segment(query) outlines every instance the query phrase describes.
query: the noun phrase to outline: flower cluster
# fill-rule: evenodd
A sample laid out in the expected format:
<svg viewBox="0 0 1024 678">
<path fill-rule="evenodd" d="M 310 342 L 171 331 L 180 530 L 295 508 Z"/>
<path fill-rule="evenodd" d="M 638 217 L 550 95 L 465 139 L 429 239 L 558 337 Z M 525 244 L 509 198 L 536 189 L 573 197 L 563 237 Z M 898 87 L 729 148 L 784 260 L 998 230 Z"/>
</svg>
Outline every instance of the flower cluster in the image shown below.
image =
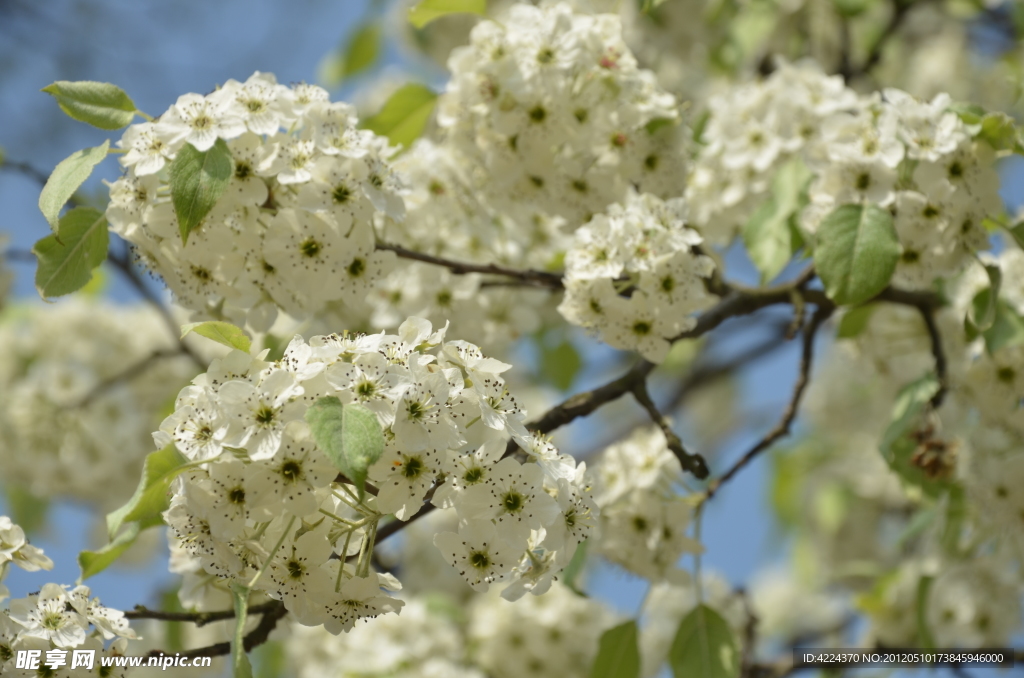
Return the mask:
<svg viewBox="0 0 1024 678">
<path fill-rule="evenodd" d="M 810 233 L 816 230 L 818 220 L 842 203 L 876 204 L 893 212 L 895 228 L 903 251 L 892 282 L 903 287 L 928 289 L 936 278 L 947 278 L 959 272 L 970 262 L 975 251 L 988 248 L 988 236 L 982 220 L 1002 210 L 994 151 L 987 142 L 972 137 L 981 127 L 970 128 L 949 108 L 951 101 L 948 95 L 939 95 L 929 102 L 920 102 L 902 91 L 887 89 L 881 97 L 862 97 L 851 110 L 836 113 L 824 122 L 822 134 L 823 156 L 809 164 L 817 170 L 817 178 L 810 187 L 811 206 L 805 211 L 803 225 Z"/>
<path fill-rule="evenodd" d="M 406 603 L 400 616 L 391 615 L 380 619 L 375 624 L 356 627 L 344 637 L 331 638 L 320 628 L 296 627 L 286 642 L 286 648 L 294 674 L 300 678 L 316 678 L 338 674 L 338 667 L 343 666 L 347 674 L 370 678 L 482 678 L 483 673 L 469 665 L 465 639 L 458 625 L 450 618 L 437 612 L 426 598 L 413 597 Z"/>
<path fill-rule="evenodd" d="M 614 615 L 605 605 L 594 599 L 579 596 L 560 584 L 541 597 L 531 597 L 511 606 L 496 595 L 481 596 L 471 606 L 468 634 L 474 648 L 474 658 L 487 675 L 497 678 L 514 678 L 527 675 L 548 678 L 582 678 L 587 675 L 596 655 L 601 634 L 615 623 Z"/>
<path fill-rule="evenodd" d="M 438 124 L 466 161 L 476 189 L 483 193 L 493 208 L 522 224 L 529 224 L 536 213 L 563 218 L 572 229 L 622 196 L 630 185 L 661 196 L 678 188 L 685 169 L 685 137 L 674 97 L 658 87 L 652 73 L 640 69 L 621 36 L 621 22 L 616 15 L 575 13 L 569 4 L 561 3 L 540 8 L 514 3 L 499 21 L 482 21 L 470 32 L 470 45 L 453 50 L 448 64 L 452 77 L 439 104 Z"/>
<path fill-rule="evenodd" d="M 131 243 L 145 263 L 166 282 L 182 305 L 200 314 L 216 311 L 260 330 L 269 328 L 280 308 L 296 318 L 306 318 L 329 307 L 361 303 L 371 285 L 389 265 L 390 254 L 375 251 L 374 216 L 381 213 L 400 219 L 404 211 L 397 181 L 387 162 L 391 153 L 386 140 L 357 127 L 353 107 L 329 101 L 327 91 L 313 85 L 282 86 L 270 74 L 256 73 L 244 83 L 231 80 L 209 95 L 185 94 L 155 121 L 130 126 L 120 141 L 126 175 L 111 185 L 107 214 L 112 229 Z M 224 143 L 234 165 L 229 185 L 213 209 L 184 242 L 169 193 L 170 171 L 185 143 L 202 153 Z"/>
<path fill-rule="evenodd" d="M 657 429 L 637 429 L 631 436 L 609 447 L 604 451 L 595 468 L 597 483 L 595 498 L 601 510 L 598 549 L 603 556 L 630 571 L 654 582 L 663 581 L 682 583 L 688 580 L 686 572 L 677 568 L 682 553 L 700 553 L 704 549 L 697 541 L 685 536 L 692 512 L 692 503 L 677 491 L 682 471 L 677 457 L 668 449 L 663 436 Z"/>
<path fill-rule="evenodd" d="M 825 76 L 814 63 L 784 64 L 763 82 L 742 84 L 709 101 L 710 118 L 704 133 L 704 146 L 689 181 L 687 194 L 698 230 L 713 244 L 726 244 L 737 234 L 767 194 L 778 168 L 787 161 L 798 161 L 808 168 L 813 178 L 807 190 L 810 204 L 801 212 L 800 223 L 805 234 L 812 237 L 823 219 L 838 206 L 851 203 L 876 205 L 889 210 L 903 251 L 892 282 L 906 288 L 927 289 L 937 277 L 947 279 L 963 270 L 977 250 L 988 248 L 984 219 L 1001 211 L 994 149 L 978 136 L 982 125 L 967 125 L 951 108 L 951 98 L 943 93 L 924 103 L 901 91 L 887 88 L 882 94 L 859 95 L 845 86 L 839 76 Z"/>
<path fill-rule="evenodd" d="M 858 95 L 845 86 L 841 77 L 825 75 L 813 61 L 796 64 L 783 63 L 765 81 L 740 83 L 709 99 L 707 106 L 709 117 L 702 134 L 703 146 L 692 170 L 686 193 L 696 227 L 712 245 L 726 245 L 731 241 L 769 190 L 774 175 L 782 164 L 795 156 L 820 154 L 822 128 L 825 118 L 856 105 Z"/>
<path fill-rule="evenodd" d="M 606 214 L 599 214 L 576 232 L 574 244 L 566 256 L 565 297 L 558 309 L 567 320 L 598 333 L 603 340 L 616 348 L 639 351 L 648 361 L 661 362 L 669 351 L 669 338 L 693 327 L 696 321 L 690 314 L 707 306 L 713 298 L 706 290 L 706 280 L 714 270 L 714 260 L 694 250 L 702 242 L 699 233 L 684 226 L 688 215 L 682 198 L 664 202 L 649 194 L 638 195 L 630 191 L 624 204 L 610 206 Z"/>
<path fill-rule="evenodd" d="M 128 640 L 136 638 L 122 612 L 102 606 L 98 598 L 92 598 L 89 587 L 79 585 L 73 588 L 48 582 L 38 593 L 9 601 L 6 609 L 0 609 L 0 675 L 30 675 L 29 671 L 22 672 L 15 666 L 18 651 L 39 651 L 40 675 L 52 675 L 44 672 L 61 668 L 61 675 L 84 677 L 93 675 L 92 667 L 73 670 L 67 664 L 67 650 L 80 649 L 98 651 L 99 655 L 123 654 Z M 41 550 L 27 543 L 23 530 L 6 516 L 0 516 L 0 582 L 6 573 L 10 562 L 28 571 L 52 569 L 53 563 Z M 0 583 L 0 603 L 8 597 L 8 590 Z M 115 638 L 114 642 L 104 649 L 104 642 Z"/>
<path fill-rule="evenodd" d="M 458 532 L 441 532 L 434 540 L 444 556 L 475 589 L 486 590 L 490 582 L 510 580 L 507 597 L 544 592 L 597 520 L 583 477 L 584 469 L 540 437 L 528 434 L 522 422 L 524 414 L 499 375 L 511 366 L 484 356 L 476 346 L 462 341 L 444 342 L 445 329 L 434 332 L 426 320 L 411 318 L 400 326 L 398 335 L 335 335 L 293 340 L 279 362 L 270 363 L 237 351 L 215 363 L 179 395 L 175 411 L 153 436 L 160 447 L 172 444 L 189 460 L 189 468 L 177 479 L 166 519 L 181 545 L 208 574 L 251 582 L 254 588 L 281 600 L 303 625 L 323 625 L 334 634 L 351 628 L 357 619 L 399 609 L 403 602 L 380 593 L 381 587 L 396 591 L 401 585 L 393 576 L 372 572 L 369 563 L 379 520 L 388 513 L 407 521 L 419 511 L 428 497 L 440 508 L 453 508 L 460 519 Z M 309 406 L 327 395 L 363 406 L 375 414 L 385 434 L 384 453 L 368 470 L 375 492 L 361 500 L 317 445 L 304 418 Z M 532 460 L 526 464 L 504 454 L 511 436 Z"/>
<path fill-rule="evenodd" d="M 159 421 L 157 413 L 195 372 L 188 357 L 173 354 L 174 344 L 156 311 L 141 307 L 119 307 L 79 298 L 46 308 L 36 307 L 10 310 L 0 325 L 0 343 L 5 349 L 0 356 L 0 465 L 4 470 L 2 484 L 17 487 L 41 498 L 70 498 L 95 504 L 110 511 L 137 486 L 143 458 L 151 446 L 148 435 Z"/>
</svg>

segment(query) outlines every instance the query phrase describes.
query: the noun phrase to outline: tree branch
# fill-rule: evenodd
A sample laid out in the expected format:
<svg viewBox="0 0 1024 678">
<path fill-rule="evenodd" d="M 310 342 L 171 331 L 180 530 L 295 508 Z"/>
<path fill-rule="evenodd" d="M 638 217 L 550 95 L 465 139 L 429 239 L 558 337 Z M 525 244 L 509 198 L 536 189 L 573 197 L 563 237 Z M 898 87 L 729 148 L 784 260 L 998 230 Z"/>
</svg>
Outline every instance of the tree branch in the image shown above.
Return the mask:
<svg viewBox="0 0 1024 678">
<path fill-rule="evenodd" d="M 80 401 L 70 406 L 69 409 L 77 409 L 88 405 L 91 401 L 111 388 L 123 382 L 130 381 L 143 373 L 152 365 L 160 360 L 187 355 L 179 343 L 178 349 L 158 350 L 119 373 L 105 379 L 92 388 Z"/>
<path fill-rule="evenodd" d="M 142 605 L 136 605 L 133 611 L 124 611 L 125 618 L 133 620 L 138 619 L 151 619 L 172 622 L 187 622 L 194 623 L 198 628 L 212 622 L 235 618 L 235 613 L 234 609 L 228 610 L 204 612 L 174 612 L 155 610 L 151 610 Z M 249 614 L 261 614 L 274 611 L 282 604 L 274 600 L 252 606 L 248 610 Z"/>
<path fill-rule="evenodd" d="M 846 82 L 868 74 L 880 62 L 883 50 L 888 41 L 895 36 L 914 3 L 910 0 L 892 0 L 892 12 L 888 21 L 882 32 L 872 45 L 868 55 L 863 63 L 858 67 L 849 69 L 845 72 L 840 73 Z"/>
<path fill-rule="evenodd" d="M 461 275 L 472 273 L 477 273 L 507 277 L 520 283 L 555 290 L 563 289 L 562 274 L 528 269 L 522 270 L 509 268 L 493 264 L 479 264 L 467 262 L 461 262 L 409 250 L 401 246 L 378 242 L 375 249 L 394 252 L 398 257 L 448 268 L 453 273 Z"/>
<path fill-rule="evenodd" d="M 289 613 L 281 601 L 272 601 L 249 609 L 249 613 L 256 612 L 262 613 L 262 617 L 258 625 L 244 637 L 243 646 L 246 652 L 266 642 L 270 634 L 276 626 L 278 621 Z M 174 654 L 186 657 L 211 657 L 229 655 L 231 650 L 230 642 L 223 642 L 208 646 L 185 651 Z M 161 650 L 151 650 L 147 656 L 163 656 L 171 653 Z M 230 611 L 230 617 L 222 617 L 225 619 L 234 617 L 234 612 Z M 210 613 L 212 614 L 227 614 L 226 613 Z"/>
<path fill-rule="evenodd" d="M 0 170 L 5 170 L 20 173 L 39 184 L 41 187 L 45 185 L 49 176 L 26 162 L 6 160 L 5 159 L 0 162 Z"/>
<path fill-rule="evenodd" d="M 813 360 L 814 342 L 818 329 L 831 314 L 835 308 L 830 304 L 819 306 L 804 329 L 803 338 L 802 355 L 798 375 L 791 398 L 778 423 L 740 459 L 719 478 L 710 483 L 703 501 L 707 501 L 715 494 L 722 484 L 726 483 L 763 451 L 767 449 L 777 440 L 789 434 L 791 426 L 797 414 L 801 400 L 809 382 Z"/>
<path fill-rule="evenodd" d="M 127 246 L 123 255 L 116 254 L 112 251 L 108 253 L 107 260 L 131 285 L 161 316 L 165 324 L 180 347 L 182 352 L 188 355 L 199 368 L 205 370 L 208 365 L 180 337 L 180 326 L 174 319 L 169 310 L 162 301 L 144 282 L 129 259 Z"/>
<path fill-rule="evenodd" d="M 683 469 L 701 480 L 706 479 L 710 473 L 705 461 L 701 455 L 688 452 L 684 447 L 680 438 L 672 429 L 666 418 L 657 408 L 649 394 L 645 380 L 640 380 L 634 384 L 631 391 L 635 399 L 647 412 L 651 419 L 661 430 L 665 438 L 668 447 L 678 459 Z"/>
</svg>

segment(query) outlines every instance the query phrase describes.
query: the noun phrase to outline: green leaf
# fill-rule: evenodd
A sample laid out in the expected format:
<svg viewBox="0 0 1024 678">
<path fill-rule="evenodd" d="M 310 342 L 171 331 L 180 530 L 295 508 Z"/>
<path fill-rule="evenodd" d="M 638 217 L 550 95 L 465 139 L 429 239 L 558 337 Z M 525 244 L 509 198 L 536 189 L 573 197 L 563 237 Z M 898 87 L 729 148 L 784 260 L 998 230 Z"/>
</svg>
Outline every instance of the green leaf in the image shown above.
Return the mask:
<svg viewBox="0 0 1024 678">
<path fill-rule="evenodd" d="M 750 258 L 761 273 L 761 284 L 776 277 L 789 261 L 800 244 L 799 239 L 794 237 L 798 231 L 795 227 L 796 214 L 806 205 L 806 188 L 812 176 L 803 162 L 798 159 L 789 161 L 780 167 L 773 180 L 772 195 L 751 217 L 744 226 L 742 234 Z"/>
<path fill-rule="evenodd" d="M 44 298 L 60 296 L 77 291 L 89 283 L 94 269 L 101 265 L 106 258 L 109 240 L 105 215 L 97 210 L 86 207 L 78 207 L 67 212 L 59 221 L 56 235 L 50 235 L 38 241 L 32 250 L 39 261 L 34 283 L 40 295 Z"/>
<path fill-rule="evenodd" d="M 97 164 L 107 157 L 109 146 L 109 139 L 101 145 L 78 151 L 59 163 L 50 175 L 39 196 L 38 205 L 53 231 L 57 231 L 60 212 L 78 189 L 88 178 Z"/>
<path fill-rule="evenodd" d="M 641 0 L 640 6 L 641 12 L 647 14 L 657 9 L 658 7 L 666 2 L 666 0 Z"/>
<path fill-rule="evenodd" d="M 227 347 L 237 349 L 246 353 L 250 353 L 251 341 L 242 329 L 230 323 L 221 321 L 208 321 L 182 325 L 181 339 L 191 332 L 212 340 Z"/>
<path fill-rule="evenodd" d="M 97 551 L 81 551 L 78 556 L 78 562 L 81 572 L 79 583 L 103 571 L 119 558 L 134 542 L 143 527 L 139 522 L 131 522 L 117 537 Z"/>
<path fill-rule="evenodd" d="M 256 678 L 281 678 L 289 674 L 289 661 L 282 641 L 269 641 L 254 649 L 250 655 L 256 662 L 255 673 Z"/>
<path fill-rule="evenodd" d="M 590 678 L 640 678 L 640 659 L 637 636 L 637 626 L 635 620 L 631 620 L 605 631 L 600 638 L 598 652 L 590 672 Z"/>
<path fill-rule="evenodd" d="M 543 380 L 563 391 L 569 389 L 582 366 L 582 361 L 574 344 L 567 339 L 560 342 L 554 347 L 541 346 L 542 350 L 540 364 L 540 375 Z"/>
<path fill-rule="evenodd" d="M 929 650 L 934 650 L 936 646 L 934 640 L 927 623 L 927 606 L 929 597 L 929 593 L 935 577 L 925 575 L 919 579 L 916 594 L 916 599 L 915 612 L 918 640 L 919 645 L 922 649 Z"/>
<path fill-rule="evenodd" d="M 23 486 L 15 483 L 9 483 L 6 488 L 6 505 L 13 522 L 21 527 L 29 537 L 35 536 L 46 524 L 50 503 L 49 499 L 38 497 Z"/>
<path fill-rule="evenodd" d="M 1024 248 L 1024 220 L 1006 229 L 1021 248 Z"/>
<path fill-rule="evenodd" d="M 843 315 L 839 323 L 837 331 L 837 338 L 853 338 L 860 335 L 867 327 L 871 316 L 877 307 L 875 304 L 867 304 L 847 310 Z"/>
<path fill-rule="evenodd" d="M 73 119 L 87 123 L 104 130 L 115 130 L 129 125 L 135 116 L 136 107 L 129 96 L 121 89 L 113 84 L 90 81 L 57 81 L 41 90 L 54 96 L 61 109 Z"/>
<path fill-rule="evenodd" d="M 1005 113 L 999 112 L 995 112 L 985 115 L 981 120 L 981 129 L 977 136 L 990 144 L 996 150 L 1012 150 L 1017 142 L 1018 138 L 1015 121 Z"/>
<path fill-rule="evenodd" d="M 388 138 L 392 145 L 409 147 L 422 133 L 434 109 L 437 94 L 422 84 L 410 83 L 400 88 L 390 97 L 377 114 L 364 121 L 364 128 Z"/>
<path fill-rule="evenodd" d="M 367 470 L 382 454 L 384 447 L 383 431 L 375 414 L 363 405 L 354 402 L 344 406 L 336 396 L 327 396 L 319 399 L 306 411 L 305 419 L 309 425 L 315 441 L 337 468 L 355 484 L 361 501 L 363 496 Z"/>
<path fill-rule="evenodd" d="M 232 678 L 253 678 L 252 668 L 244 647 L 245 627 L 247 619 L 249 588 L 237 583 L 231 583 L 231 589 L 233 606 L 235 613 L 235 627 L 234 634 L 231 644 Z"/>
<path fill-rule="evenodd" d="M 369 22 L 358 27 L 339 49 L 329 55 L 321 65 L 319 71 L 319 78 L 326 87 L 336 87 L 348 78 L 372 67 L 377 61 L 380 55 L 382 30 L 379 22 Z"/>
<path fill-rule="evenodd" d="M 169 169 L 171 196 L 183 243 L 187 242 L 188 236 L 210 212 L 228 187 L 235 167 L 227 145 L 223 139 L 218 139 L 214 146 L 202 153 L 189 143 L 184 144 L 171 164 Z"/>
<path fill-rule="evenodd" d="M 854 17 L 863 13 L 874 0 L 833 0 L 833 4 L 840 15 L 844 17 Z"/>
<path fill-rule="evenodd" d="M 968 102 L 954 102 L 946 109 L 957 114 L 963 122 L 969 125 L 979 124 L 988 112 L 982 106 Z"/>
<path fill-rule="evenodd" d="M 562 573 L 561 580 L 564 585 L 578 595 L 585 596 L 577 583 L 586 565 L 589 540 L 584 540 L 578 544 L 573 556 L 568 564 Z"/>
<path fill-rule="evenodd" d="M 911 459 L 922 443 L 912 436 L 922 427 L 924 420 L 923 416 L 931 399 L 939 389 L 938 379 L 933 373 L 929 373 L 905 386 L 897 395 L 889 425 L 883 435 L 880 448 L 883 457 L 891 468 L 905 484 L 917 487 L 930 497 L 937 497 L 947 491 L 950 486 L 948 481 L 929 477 L 922 468 L 912 463 Z"/>
<path fill-rule="evenodd" d="M 982 333 L 987 350 L 991 355 L 1005 347 L 1019 345 L 1024 343 L 1024 318 L 1011 306 L 1001 298 L 997 303 L 995 318 L 991 327 Z"/>
<path fill-rule="evenodd" d="M 996 319 L 1000 291 L 1002 279 L 1001 270 L 997 265 L 988 264 L 984 266 L 989 278 L 990 285 L 976 294 L 968 311 L 966 322 L 970 323 L 971 330 L 974 334 L 981 333 L 991 328 Z"/>
<path fill-rule="evenodd" d="M 894 228 L 892 215 L 887 211 L 874 205 L 847 204 L 837 208 L 824 219 L 818 230 L 814 256 L 815 267 L 825 286 L 826 294 L 839 305 L 856 305 L 871 299 L 889 284 L 901 252 L 901 248 Z"/>
<path fill-rule="evenodd" d="M 736 678 L 739 674 L 739 659 L 736 640 L 730 626 L 716 611 L 706 605 L 700 604 L 684 617 L 678 629 L 669 653 L 669 663 L 676 678 Z"/>
<path fill-rule="evenodd" d="M 151 453 L 145 459 L 142 476 L 135 492 L 126 504 L 106 516 L 108 535 L 113 540 L 123 524 L 132 521 L 148 522 L 161 520 L 160 515 L 168 506 L 168 494 L 171 481 L 186 468 L 186 460 L 177 450 L 173 444 Z"/>
<path fill-rule="evenodd" d="M 418 29 L 422 28 L 429 23 L 443 16 L 454 13 L 471 13 L 479 15 L 484 15 L 486 11 L 486 0 L 423 0 L 409 10 L 409 22 Z"/>
</svg>

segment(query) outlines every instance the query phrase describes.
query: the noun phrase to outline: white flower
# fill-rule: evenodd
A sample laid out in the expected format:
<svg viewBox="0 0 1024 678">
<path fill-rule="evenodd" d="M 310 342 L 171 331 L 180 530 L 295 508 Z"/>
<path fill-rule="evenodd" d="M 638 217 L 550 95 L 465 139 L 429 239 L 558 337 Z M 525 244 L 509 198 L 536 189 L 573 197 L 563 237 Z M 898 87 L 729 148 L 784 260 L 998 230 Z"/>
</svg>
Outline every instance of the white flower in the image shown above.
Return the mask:
<svg viewBox="0 0 1024 678">
<path fill-rule="evenodd" d="M 85 640 L 87 621 L 76 611 L 68 609 L 69 600 L 66 592 L 60 585 L 50 583 L 44 585 L 38 594 L 11 601 L 10 608 L 10 618 L 25 628 L 24 636 L 50 640 L 56 647 L 69 649 L 79 646 Z"/>
<path fill-rule="evenodd" d="M 516 563 L 520 554 L 518 550 L 508 548 L 498 536 L 494 526 L 488 520 L 469 520 L 461 524 L 458 533 L 444 532 L 437 534 L 434 539 L 435 544 L 445 558 L 465 579 L 474 590 L 487 591 L 489 584 L 501 579 L 510 572 Z"/>
</svg>

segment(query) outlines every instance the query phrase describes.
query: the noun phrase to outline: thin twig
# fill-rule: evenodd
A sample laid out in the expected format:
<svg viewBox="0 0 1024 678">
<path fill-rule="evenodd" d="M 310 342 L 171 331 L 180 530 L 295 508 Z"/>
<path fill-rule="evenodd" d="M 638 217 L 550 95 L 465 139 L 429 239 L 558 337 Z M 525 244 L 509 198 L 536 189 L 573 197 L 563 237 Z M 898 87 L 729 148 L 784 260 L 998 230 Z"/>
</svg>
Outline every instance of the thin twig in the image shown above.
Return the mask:
<svg viewBox="0 0 1024 678">
<path fill-rule="evenodd" d="M 155 363 L 161 360 L 186 355 L 180 344 L 177 349 L 158 350 L 124 370 L 105 379 L 95 386 L 76 403 L 71 405 L 69 409 L 76 409 L 84 407 L 101 394 L 120 383 L 130 381 L 142 374 Z"/>
<path fill-rule="evenodd" d="M 5 259 L 12 262 L 27 263 L 36 263 L 36 255 L 32 252 L 28 250 L 13 249 L 3 251 L 3 255 Z"/>
<path fill-rule="evenodd" d="M 934 309 L 918 307 L 928 332 L 934 361 L 939 388 L 930 400 L 930 406 L 933 410 L 939 408 L 942 404 L 948 389 L 947 363 L 940 334 L 934 314 Z"/>
<path fill-rule="evenodd" d="M 835 308 L 830 304 L 819 305 L 805 328 L 803 336 L 802 356 L 798 375 L 791 398 L 776 426 L 762 438 L 742 457 L 720 477 L 709 484 L 704 500 L 708 500 L 715 494 L 722 484 L 726 483 L 763 451 L 767 449 L 777 440 L 789 434 L 791 426 L 797 414 L 801 400 L 809 382 L 813 360 L 814 342 L 818 329 L 831 314 Z"/>
<path fill-rule="evenodd" d="M 273 601 L 266 604 L 250 608 L 249 612 L 257 611 L 262 613 L 262 617 L 258 625 L 244 637 L 243 644 L 244 650 L 248 651 L 266 642 L 270 634 L 276 626 L 278 621 L 289 613 L 281 601 Z M 228 655 L 231 651 L 230 642 L 223 642 L 208 646 L 185 651 L 174 654 L 184 657 L 211 657 Z M 151 650 L 147 656 L 162 656 L 169 653 L 162 650 Z M 223 618 L 234 618 L 233 611 L 230 617 Z"/>
<path fill-rule="evenodd" d="M 409 250 L 400 246 L 386 243 L 377 243 L 376 249 L 394 252 L 398 257 L 435 265 L 447 268 L 452 272 L 460 275 L 474 273 L 502 276 L 526 284 L 557 290 L 563 289 L 562 274 L 528 269 L 514 269 L 493 264 L 480 264 L 468 262 L 461 262 Z"/>
<path fill-rule="evenodd" d="M 44 187 L 48 179 L 48 175 L 26 162 L 5 159 L 0 162 L 0 170 L 6 170 L 20 173 L 24 175 Z"/>
<path fill-rule="evenodd" d="M 879 36 L 872 45 L 868 55 L 863 63 L 859 67 L 849 69 L 847 73 L 842 73 L 846 82 L 870 73 L 880 61 L 885 47 L 889 40 L 895 36 L 914 3 L 910 0 L 892 0 L 892 11 L 888 22 Z"/>
<path fill-rule="evenodd" d="M 125 254 L 118 255 L 112 251 L 108 253 L 107 260 L 131 285 L 159 314 L 170 332 L 179 345 L 182 352 L 188 355 L 199 368 L 205 370 L 208 366 L 197 353 L 180 339 L 180 326 L 175 320 L 166 306 L 157 294 L 146 285 L 129 258 L 126 244 Z"/>
<path fill-rule="evenodd" d="M 235 610 L 228 610 L 204 612 L 178 612 L 151 610 L 141 605 L 136 605 L 134 610 L 123 612 L 126 619 L 150 619 L 173 622 L 187 622 L 194 623 L 198 628 L 212 622 L 235 618 Z M 278 601 L 270 601 L 247 608 L 249 614 L 260 614 L 274 611 L 282 604 Z"/>
<path fill-rule="evenodd" d="M 631 391 L 635 399 L 647 412 L 651 419 L 661 430 L 665 438 L 668 447 L 678 459 L 683 469 L 701 480 L 706 479 L 710 473 L 705 461 L 701 455 L 688 452 L 684 447 L 680 438 L 673 430 L 667 419 L 658 409 L 649 394 L 645 379 L 635 382 Z"/>
</svg>

